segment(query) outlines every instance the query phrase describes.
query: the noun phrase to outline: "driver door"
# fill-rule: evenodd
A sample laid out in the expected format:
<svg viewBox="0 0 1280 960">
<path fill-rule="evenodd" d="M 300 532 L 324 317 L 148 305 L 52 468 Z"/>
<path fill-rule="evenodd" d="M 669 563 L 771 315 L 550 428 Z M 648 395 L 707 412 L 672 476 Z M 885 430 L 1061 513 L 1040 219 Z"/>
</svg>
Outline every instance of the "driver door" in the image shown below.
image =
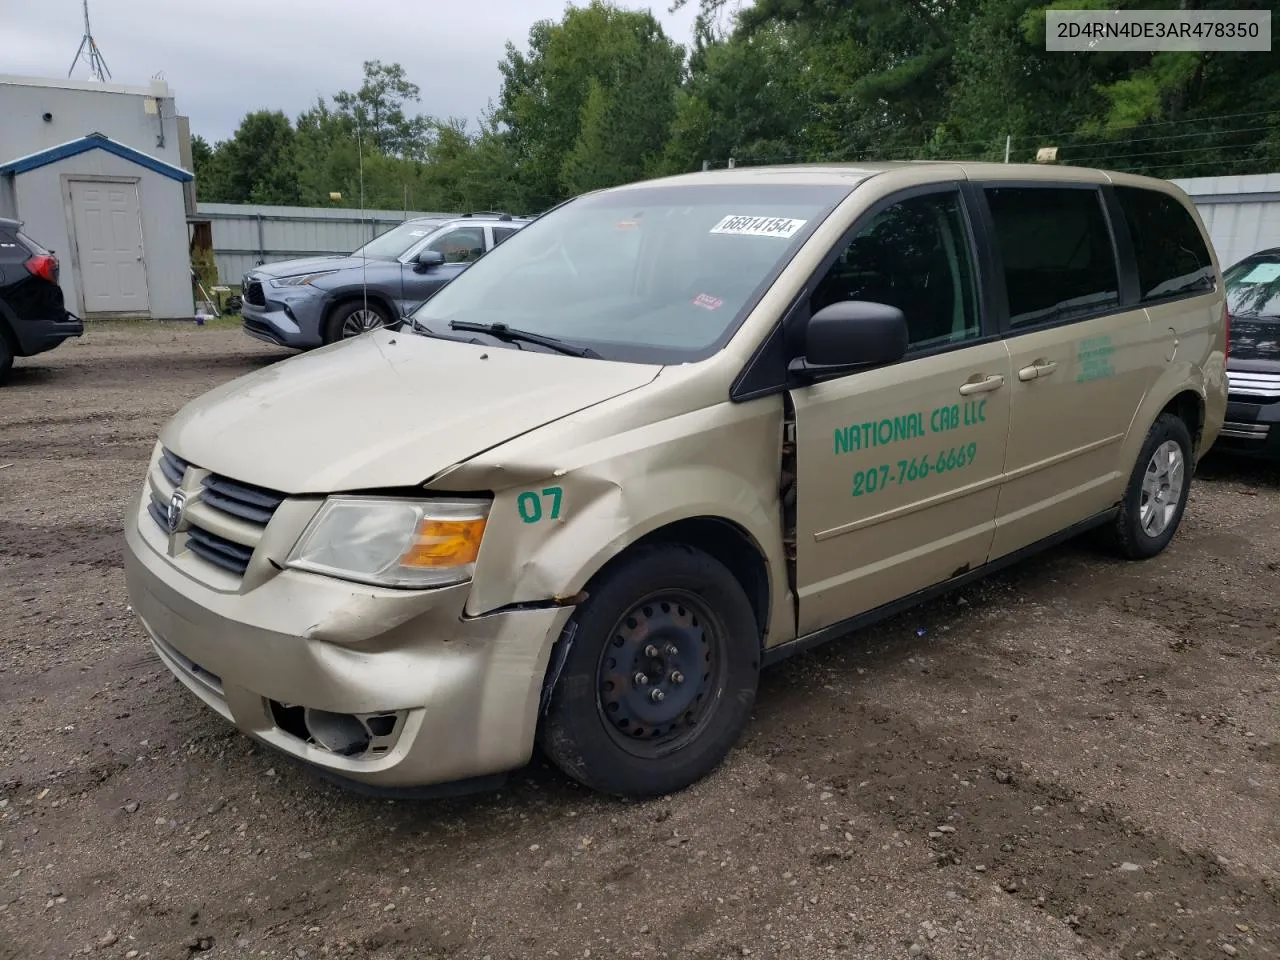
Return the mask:
<svg viewBox="0 0 1280 960">
<path fill-rule="evenodd" d="M 840 300 L 867 300 L 900 307 L 908 321 L 909 349 L 903 361 L 790 390 L 795 415 L 797 488 L 796 563 L 800 636 L 817 631 L 925 589 L 986 563 L 991 548 L 1010 417 L 1011 358 L 990 317 L 984 316 L 971 229 L 960 190 L 950 185 L 915 190 L 883 202 L 865 216 L 810 298 L 810 314 Z"/>
</svg>

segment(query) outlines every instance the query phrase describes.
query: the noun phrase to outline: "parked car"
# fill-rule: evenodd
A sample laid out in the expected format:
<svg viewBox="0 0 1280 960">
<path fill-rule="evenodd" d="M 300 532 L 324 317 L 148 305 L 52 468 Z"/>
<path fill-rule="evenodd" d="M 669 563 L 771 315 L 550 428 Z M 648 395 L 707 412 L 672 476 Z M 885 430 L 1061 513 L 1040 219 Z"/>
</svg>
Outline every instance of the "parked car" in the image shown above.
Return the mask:
<svg viewBox="0 0 1280 960">
<path fill-rule="evenodd" d="M 185 406 L 163 429 L 124 523 L 129 600 L 165 664 L 197 697 L 246 732 L 344 782 L 398 790 L 466 780 L 474 787 L 528 762 L 536 740 L 569 776 L 606 793 L 641 796 L 675 792 L 712 771 L 739 738 L 751 713 L 761 667 L 895 613 L 1088 529 L 1104 531 L 1124 558 L 1159 555 L 1179 529 L 1197 460 L 1219 434 L 1226 406 L 1224 294 L 1217 262 L 1191 200 L 1169 181 L 1065 167 L 940 162 L 726 170 L 662 179 L 586 194 L 542 216 L 427 300 L 398 335 L 381 331 L 253 373 Z"/>
<path fill-rule="evenodd" d="M 0 385 L 8 378 L 15 357 L 28 357 L 54 349 L 66 339 L 83 335 L 83 322 L 67 312 L 59 282 L 60 265 L 56 256 L 22 231 L 23 222 L 0 217 Z"/>
<path fill-rule="evenodd" d="M 241 311 L 243 330 L 251 336 L 274 344 L 306 349 L 348 338 L 382 327 L 397 327 L 405 314 L 415 308 L 474 261 L 524 226 L 529 220 L 499 213 L 476 213 L 454 218 L 421 218 L 408 220 L 348 255 L 291 260 L 257 267 L 243 278 Z"/>
<path fill-rule="evenodd" d="M 1229 400 L 1225 422 L 1217 447 L 1226 451 L 1257 457 L 1280 458 L 1280 247 L 1257 252 L 1236 264 L 1225 272 L 1230 329 L 1230 352 L 1228 360 Z"/>
</svg>

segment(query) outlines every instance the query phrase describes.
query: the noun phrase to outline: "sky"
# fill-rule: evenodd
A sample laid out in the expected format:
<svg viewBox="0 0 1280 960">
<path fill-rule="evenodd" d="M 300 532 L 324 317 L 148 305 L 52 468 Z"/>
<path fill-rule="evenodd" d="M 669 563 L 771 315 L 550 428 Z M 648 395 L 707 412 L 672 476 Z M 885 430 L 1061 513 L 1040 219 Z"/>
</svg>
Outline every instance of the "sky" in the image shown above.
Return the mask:
<svg viewBox="0 0 1280 960">
<path fill-rule="evenodd" d="M 195 4 L 178 0 L 88 0 L 92 31 L 115 83 L 144 85 L 158 73 L 176 93 L 178 111 L 190 118 L 192 132 L 212 142 L 232 135 L 244 114 L 257 109 L 282 109 L 292 118 L 323 96 L 360 87 L 363 60 L 401 63 L 421 91 L 421 111 L 434 117 L 475 119 L 500 92 L 499 64 L 508 39 L 525 50 L 531 25 L 539 19 L 561 19 L 567 0 L 232 0 Z M 0 74 L 65 78 L 84 30 L 81 0 L 40 0 L 38 16 L 18 0 L 0 0 Z M 697 0 L 676 14 L 668 13 L 669 0 L 615 0 L 619 6 L 651 10 L 676 43 L 690 44 Z M 78 64 L 72 78 L 88 79 L 87 65 Z M 4 12 L 12 4 L 29 12 L 20 16 Z"/>
</svg>

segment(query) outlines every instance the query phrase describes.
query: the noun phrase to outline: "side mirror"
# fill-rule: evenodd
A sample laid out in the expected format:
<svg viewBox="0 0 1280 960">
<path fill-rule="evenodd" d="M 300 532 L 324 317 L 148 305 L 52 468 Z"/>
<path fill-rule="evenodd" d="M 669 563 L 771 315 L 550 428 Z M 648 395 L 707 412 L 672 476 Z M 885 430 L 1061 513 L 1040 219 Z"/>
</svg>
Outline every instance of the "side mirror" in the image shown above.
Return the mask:
<svg viewBox="0 0 1280 960">
<path fill-rule="evenodd" d="M 441 252 L 436 250 L 424 249 L 416 256 L 415 261 L 416 265 L 422 269 L 426 270 L 443 265 L 446 261 L 445 255 Z"/>
<path fill-rule="evenodd" d="M 792 373 L 814 379 L 826 373 L 845 373 L 899 361 L 908 350 L 908 331 L 905 317 L 900 309 L 886 304 L 863 301 L 845 301 L 832 304 L 820 310 L 810 318 L 805 334 L 805 355 L 792 361 L 790 367 Z"/>
</svg>

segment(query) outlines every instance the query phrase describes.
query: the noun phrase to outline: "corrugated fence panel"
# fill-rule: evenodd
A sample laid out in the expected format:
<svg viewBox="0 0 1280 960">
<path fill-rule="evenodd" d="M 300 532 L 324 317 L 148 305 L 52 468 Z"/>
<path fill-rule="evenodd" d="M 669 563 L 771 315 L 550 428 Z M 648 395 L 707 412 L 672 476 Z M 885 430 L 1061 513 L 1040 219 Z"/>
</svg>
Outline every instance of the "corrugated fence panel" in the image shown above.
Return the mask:
<svg viewBox="0 0 1280 960">
<path fill-rule="evenodd" d="M 336 255 L 349 252 L 405 220 L 405 211 L 371 210 L 361 211 L 353 209 L 198 203 L 197 219 L 210 221 L 214 254 L 221 284 L 238 285 L 246 272 L 259 264 L 312 256 Z M 449 212 L 411 212 L 408 218 L 456 216 Z"/>
</svg>

